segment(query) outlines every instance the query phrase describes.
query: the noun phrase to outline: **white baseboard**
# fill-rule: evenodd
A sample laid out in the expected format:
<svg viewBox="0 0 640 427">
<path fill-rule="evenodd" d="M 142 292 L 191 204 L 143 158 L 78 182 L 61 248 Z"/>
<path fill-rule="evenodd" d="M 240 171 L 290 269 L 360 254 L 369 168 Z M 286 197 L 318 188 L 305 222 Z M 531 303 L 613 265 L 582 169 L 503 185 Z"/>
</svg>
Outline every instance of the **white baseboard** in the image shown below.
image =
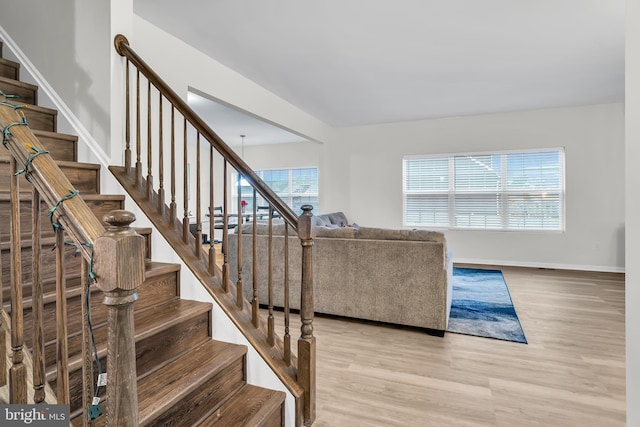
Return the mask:
<svg viewBox="0 0 640 427">
<path fill-rule="evenodd" d="M 474 259 L 468 259 L 456 258 L 454 254 L 454 263 L 468 264 L 504 266 L 517 267 L 538 268 L 564 270 L 590 271 L 597 272 L 625 273 L 625 267 L 605 266 L 583 265 L 547 263 L 531 262 L 496 260 Z"/>
</svg>

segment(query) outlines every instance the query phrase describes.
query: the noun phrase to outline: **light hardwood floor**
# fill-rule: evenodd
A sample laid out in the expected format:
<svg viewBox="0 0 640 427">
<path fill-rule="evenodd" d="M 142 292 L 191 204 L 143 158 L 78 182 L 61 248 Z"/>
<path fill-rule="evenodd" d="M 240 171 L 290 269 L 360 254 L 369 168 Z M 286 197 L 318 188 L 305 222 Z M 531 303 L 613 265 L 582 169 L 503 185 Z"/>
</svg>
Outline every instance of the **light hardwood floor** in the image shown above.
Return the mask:
<svg viewBox="0 0 640 427">
<path fill-rule="evenodd" d="M 449 333 L 443 338 L 430 336 L 420 331 L 317 316 L 314 323 L 317 340 L 317 416 L 314 427 L 397 426 L 589 426 L 606 427 L 625 426 L 624 275 L 504 267 L 503 272 L 528 342 L 523 344 Z"/>
</svg>

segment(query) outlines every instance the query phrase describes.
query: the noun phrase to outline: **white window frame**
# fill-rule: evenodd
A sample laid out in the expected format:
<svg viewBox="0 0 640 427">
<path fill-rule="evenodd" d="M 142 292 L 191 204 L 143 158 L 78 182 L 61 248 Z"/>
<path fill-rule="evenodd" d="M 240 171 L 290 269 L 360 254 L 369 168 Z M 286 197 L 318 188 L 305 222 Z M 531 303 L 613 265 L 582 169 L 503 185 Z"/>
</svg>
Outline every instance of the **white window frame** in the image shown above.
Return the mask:
<svg viewBox="0 0 640 427">
<path fill-rule="evenodd" d="M 402 217 L 404 227 L 456 230 L 514 231 L 519 232 L 564 232 L 566 212 L 565 205 L 565 153 L 563 147 L 524 150 L 506 150 L 486 152 L 478 152 L 425 155 L 407 155 L 403 157 L 402 178 L 402 198 L 403 202 Z M 560 188 L 537 188 L 533 190 L 512 190 L 507 188 L 507 155 L 512 154 L 545 153 L 548 152 L 559 152 L 559 160 Z M 544 197 L 548 194 L 558 197 L 558 226 L 553 228 L 532 226 L 528 227 L 513 227 L 509 225 L 509 205 L 507 201 L 509 196 L 521 196 Z M 455 188 L 455 157 L 472 157 L 474 156 L 500 156 L 501 170 L 500 188 L 496 190 L 484 189 L 477 190 L 473 189 L 461 190 Z M 496 194 L 500 204 L 500 222 L 498 226 L 489 227 L 475 226 L 464 226 L 458 225 L 456 217 L 456 195 L 472 195 L 485 195 Z M 447 159 L 448 169 L 448 188 L 444 190 L 407 190 L 407 162 L 413 159 Z M 433 224 L 408 220 L 408 196 L 421 194 L 430 195 L 447 195 L 448 224 Z"/>
</svg>

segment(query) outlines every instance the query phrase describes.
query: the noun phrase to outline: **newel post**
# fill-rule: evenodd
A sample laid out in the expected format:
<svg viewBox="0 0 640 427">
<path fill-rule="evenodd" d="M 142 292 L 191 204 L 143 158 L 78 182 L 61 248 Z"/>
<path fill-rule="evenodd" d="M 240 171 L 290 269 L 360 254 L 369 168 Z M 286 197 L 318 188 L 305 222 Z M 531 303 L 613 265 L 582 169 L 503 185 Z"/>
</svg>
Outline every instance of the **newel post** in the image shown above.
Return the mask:
<svg viewBox="0 0 640 427">
<path fill-rule="evenodd" d="M 137 288 L 144 281 L 145 267 L 144 238 L 128 226 L 135 220 L 134 214 L 123 210 L 115 210 L 103 218 L 110 225 L 104 235 L 96 240 L 94 253 L 95 259 L 94 271 L 97 277 L 99 287 L 105 294 L 104 304 L 108 306 L 107 390 L 106 407 L 107 425 L 118 426 L 138 426 L 138 412 L 136 362 L 134 332 L 134 315 L 133 304 L 137 298 Z"/>
<path fill-rule="evenodd" d="M 316 344 L 313 332 L 314 307 L 313 294 L 313 249 L 315 233 L 315 227 L 311 211 L 313 207 L 309 205 L 302 206 L 303 214 L 299 217 L 298 232 L 302 247 L 302 273 L 300 314 L 301 318 L 301 335 L 298 341 L 298 381 L 304 389 L 304 425 L 311 425 L 315 419 L 316 413 Z"/>
</svg>

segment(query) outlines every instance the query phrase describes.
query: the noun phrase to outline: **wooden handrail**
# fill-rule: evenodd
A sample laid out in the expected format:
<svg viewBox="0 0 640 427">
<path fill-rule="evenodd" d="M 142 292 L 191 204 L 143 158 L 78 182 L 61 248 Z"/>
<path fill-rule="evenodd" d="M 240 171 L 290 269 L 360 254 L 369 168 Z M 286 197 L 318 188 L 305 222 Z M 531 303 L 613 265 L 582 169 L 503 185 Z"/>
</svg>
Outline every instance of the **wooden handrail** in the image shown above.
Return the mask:
<svg viewBox="0 0 640 427">
<path fill-rule="evenodd" d="M 84 256 L 88 261 L 91 257 L 91 252 L 85 244 L 93 244 L 105 231 L 104 227 L 87 205 L 80 197 L 73 197 L 62 203 L 55 214 L 59 214 L 56 220 L 63 226 L 69 237 L 83 253 Z M 49 206 L 53 206 L 63 198 L 69 195 L 73 186 L 58 166 L 55 160 L 47 155 L 41 155 L 36 157 L 30 162 L 29 173 L 31 183 L 37 190 L 41 197 Z M 38 150 L 45 150 L 37 138 L 27 126 L 17 126 L 10 127 L 10 135 L 6 137 L 6 147 L 21 168 L 34 153 L 34 148 Z M 3 129 L 9 124 L 22 121 L 22 116 L 17 113 L 18 110 L 7 105 L 0 105 L 0 125 Z"/>
<path fill-rule="evenodd" d="M 115 49 L 118 53 L 129 60 L 169 101 L 220 154 L 250 183 L 263 198 L 269 202 L 282 217 L 286 221 L 297 231 L 298 225 L 298 218 L 289 206 L 285 204 L 243 160 L 209 127 L 169 85 L 165 83 L 163 79 L 130 47 L 127 38 L 120 33 L 114 40 Z"/>
<path fill-rule="evenodd" d="M 56 279 L 57 403 L 70 404 L 67 347 L 66 274 L 64 263 L 66 239 L 70 239 L 83 257 L 83 277 L 87 277 L 87 265 L 95 262 L 98 284 L 106 294 L 105 305 L 109 306 L 108 351 L 109 377 L 107 387 L 107 425 L 137 425 L 137 394 L 135 370 L 135 343 L 133 339 L 133 302 L 137 297 L 135 289 L 144 279 L 144 239 L 127 226 L 134 218 L 132 214 L 117 214 L 106 234 L 102 223 L 84 201 L 50 155 L 35 136 L 19 111 L 27 106 L 15 105 L 4 101 L 0 103 L 0 129 L 2 129 L 4 146 L 9 150 L 12 168 L 11 174 L 12 244 L 12 287 L 11 316 L 13 363 L 10 372 L 10 403 L 26 403 L 26 370 L 23 358 L 22 280 L 19 274 L 21 269 L 19 209 L 21 193 L 18 186 L 18 174 L 24 173 L 33 187 L 33 233 L 39 234 L 40 199 L 53 208 L 50 212 L 56 237 Z M 42 348 L 43 339 L 42 318 L 36 311 L 34 315 L 34 401 L 43 400 L 44 358 Z M 41 283 L 37 267 L 33 267 L 34 310 L 42 310 Z M 35 235 L 33 262 L 38 263 L 40 239 Z M 85 371 L 83 388 L 91 388 L 93 379 Z M 83 306 L 83 334 L 86 313 Z M 82 364 L 90 367 L 90 358 Z M 83 396 L 86 411 L 87 398 Z M 127 272 L 123 276 L 116 272 Z M 83 296 L 88 291 L 83 288 Z"/>
</svg>

